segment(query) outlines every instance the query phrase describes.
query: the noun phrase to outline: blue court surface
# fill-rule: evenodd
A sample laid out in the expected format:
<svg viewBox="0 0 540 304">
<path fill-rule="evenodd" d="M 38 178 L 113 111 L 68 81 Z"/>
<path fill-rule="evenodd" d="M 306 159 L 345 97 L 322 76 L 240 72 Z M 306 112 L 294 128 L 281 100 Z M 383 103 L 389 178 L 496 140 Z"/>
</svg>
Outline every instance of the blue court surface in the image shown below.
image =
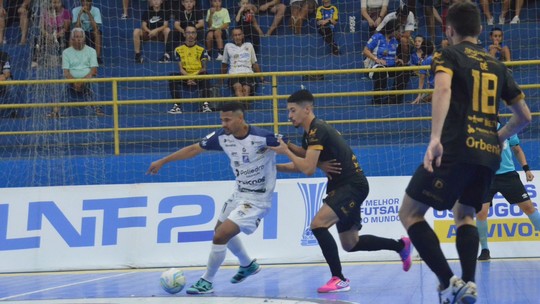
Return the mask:
<svg viewBox="0 0 540 304">
<path fill-rule="evenodd" d="M 232 284 L 228 281 L 235 273 L 238 267 L 230 266 L 223 266 L 216 276 L 214 283 L 214 293 L 210 295 L 195 296 L 187 295 L 184 290 L 175 295 L 170 295 L 161 289 L 159 282 L 160 273 L 166 269 L 145 269 L 28 273 L 20 273 L 0 274 L 0 302 L 13 303 L 116 303 L 120 304 L 133 303 L 161 304 L 166 303 L 195 304 L 231 303 L 238 304 L 278 303 L 287 304 L 328 303 L 438 303 L 437 285 L 436 278 L 424 263 L 416 261 L 408 273 L 403 272 L 399 262 L 381 262 L 343 263 L 343 272 L 351 282 L 351 291 L 329 294 L 320 294 L 315 290 L 330 278 L 329 270 L 326 264 L 308 264 L 262 265 L 262 271 L 238 284 Z M 540 258 L 532 259 L 495 259 L 488 262 L 477 263 L 477 282 L 479 289 L 479 298 L 477 303 L 514 303 L 527 304 L 540 303 Z M 204 267 L 185 267 L 184 271 L 189 285 L 195 282 L 204 272 Z M 451 266 L 458 276 L 460 273 L 459 262 L 451 260 Z"/>
</svg>

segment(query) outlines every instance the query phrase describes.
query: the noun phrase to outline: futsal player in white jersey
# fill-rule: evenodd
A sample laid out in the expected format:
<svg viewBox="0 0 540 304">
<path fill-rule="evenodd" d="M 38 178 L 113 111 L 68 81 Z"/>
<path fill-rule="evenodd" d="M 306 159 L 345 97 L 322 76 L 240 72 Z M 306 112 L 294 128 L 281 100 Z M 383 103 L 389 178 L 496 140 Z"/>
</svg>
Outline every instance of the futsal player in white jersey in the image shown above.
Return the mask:
<svg viewBox="0 0 540 304">
<path fill-rule="evenodd" d="M 216 150 L 225 152 L 229 158 L 232 170 L 236 177 L 236 186 L 233 194 L 225 203 L 216 225 L 206 271 L 201 278 L 186 291 L 189 294 L 205 294 L 213 292 L 213 281 L 214 277 L 225 258 L 227 247 L 239 260 L 240 266 L 237 274 L 232 277 L 231 283 L 239 283 L 249 276 L 255 274 L 260 271 L 260 266 L 255 259 L 250 258 L 237 235 L 241 232 L 251 234 L 256 230 L 260 221 L 268 212 L 271 206 L 271 200 L 276 182 L 276 164 L 275 153 L 267 147 L 279 145 L 276 135 L 268 131 L 248 124 L 245 120 L 243 104 L 237 102 L 232 102 L 222 105 L 220 114 L 222 123 L 222 128 L 208 135 L 199 142 L 181 149 L 163 158 L 153 162 L 146 173 L 156 175 L 163 165 L 172 161 L 190 159 L 207 150 Z"/>
<path fill-rule="evenodd" d="M 222 74 L 247 74 L 260 73 L 261 71 L 260 67 L 257 62 L 257 58 L 252 43 L 244 41 L 244 34 L 242 28 L 234 28 L 232 31 L 232 37 L 233 43 L 227 43 L 224 48 L 222 66 L 221 70 Z M 230 86 L 233 90 L 236 97 L 242 97 L 251 96 L 254 90 L 256 83 L 256 78 L 250 77 L 236 77 L 234 78 L 230 78 Z M 265 79 L 261 77 L 261 83 Z"/>
</svg>

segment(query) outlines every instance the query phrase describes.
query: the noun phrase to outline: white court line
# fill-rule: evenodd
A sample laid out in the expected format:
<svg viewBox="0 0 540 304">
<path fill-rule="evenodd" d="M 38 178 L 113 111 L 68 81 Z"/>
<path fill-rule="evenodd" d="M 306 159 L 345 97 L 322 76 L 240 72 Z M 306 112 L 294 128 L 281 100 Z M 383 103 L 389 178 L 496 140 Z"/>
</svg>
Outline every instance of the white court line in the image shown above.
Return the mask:
<svg viewBox="0 0 540 304">
<path fill-rule="evenodd" d="M 130 272 L 117 274 L 99 278 L 88 280 L 73 283 L 52 287 L 28 292 L 14 295 L 2 298 L 0 298 L 0 301 L 3 301 L 29 295 L 47 291 L 55 290 L 82 284 L 113 278 L 122 276 L 135 273 L 136 272 L 132 271 Z"/>
</svg>

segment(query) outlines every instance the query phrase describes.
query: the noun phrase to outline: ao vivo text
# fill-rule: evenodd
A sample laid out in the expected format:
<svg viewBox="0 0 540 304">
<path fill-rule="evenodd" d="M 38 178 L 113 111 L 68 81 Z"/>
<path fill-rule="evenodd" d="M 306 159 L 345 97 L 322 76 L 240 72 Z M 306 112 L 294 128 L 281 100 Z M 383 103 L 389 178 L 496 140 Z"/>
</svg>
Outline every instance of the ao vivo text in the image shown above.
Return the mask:
<svg viewBox="0 0 540 304">
<path fill-rule="evenodd" d="M 192 226 L 206 225 L 212 227 L 216 216 L 216 203 L 212 197 L 205 195 L 182 195 L 178 196 L 165 197 L 156 205 L 149 207 L 148 198 L 144 196 L 137 197 L 91 199 L 82 201 L 81 209 L 74 212 L 64 212 L 61 207 L 66 207 L 51 201 L 27 202 L 27 213 L 26 218 L 14 215 L 10 216 L 10 204 L 0 204 L 0 251 L 40 248 L 42 241 L 52 225 L 52 232 L 58 234 L 69 247 L 91 247 L 96 246 L 96 235 L 101 234 L 101 246 L 113 246 L 118 244 L 118 237 L 120 230 L 129 233 L 137 233 L 144 229 L 154 230 L 154 227 L 147 227 L 148 218 L 156 219 L 157 224 L 156 243 L 170 243 L 175 241 L 180 243 L 191 242 L 210 241 L 213 236 L 213 230 L 198 230 Z M 260 228 L 264 239 L 277 239 L 277 193 L 274 193 L 272 203 L 273 207 L 263 220 Z M 188 216 L 174 208 L 189 208 L 196 212 L 190 212 Z M 26 220 L 26 231 L 21 231 L 14 228 L 21 227 L 20 222 Z M 14 234 L 19 236 L 24 234 L 41 236 L 7 237 Z M 139 216 L 120 216 L 128 212 Z M 173 232 L 178 230 L 177 237 L 173 239 Z M 48 221 L 51 225 L 43 224 L 44 220 Z"/>
</svg>

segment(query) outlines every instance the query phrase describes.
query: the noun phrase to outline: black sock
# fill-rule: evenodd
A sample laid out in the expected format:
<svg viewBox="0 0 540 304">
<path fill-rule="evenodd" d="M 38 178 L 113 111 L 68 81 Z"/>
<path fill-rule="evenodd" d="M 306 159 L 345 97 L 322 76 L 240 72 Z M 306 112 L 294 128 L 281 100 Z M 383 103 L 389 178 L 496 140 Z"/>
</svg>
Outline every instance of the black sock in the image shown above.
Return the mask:
<svg viewBox="0 0 540 304">
<path fill-rule="evenodd" d="M 372 235 L 360 235 L 358 243 L 348 252 L 365 251 L 390 250 L 398 252 L 402 250 L 404 246 L 404 244 L 401 240 L 397 241 L 397 240 L 379 237 Z"/>
<path fill-rule="evenodd" d="M 311 230 L 312 231 L 318 242 L 327 263 L 331 271 L 332 276 L 338 277 L 342 280 L 346 280 L 345 279 L 342 273 L 342 268 L 339 256 L 338 248 L 336 243 L 333 237 L 327 228 L 316 228 Z"/>
<path fill-rule="evenodd" d="M 410 238 L 420 256 L 428 266 L 438 277 L 443 288 L 444 289 L 449 286 L 449 281 L 454 274 L 453 273 L 441 249 L 439 240 L 435 233 L 426 221 L 423 221 L 416 223 L 409 227 L 408 232 Z"/>
<path fill-rule="evenodd" d="M 456 232 L 456 246 L 457 250 L 460 260 L 462 271 L 462 279 L 466 282 L 472 281 L 473 283 L 475 280 L 475 273 L 477 260 L 478 250 L 479 236 L 478 231 L 476 227 L 472 225 L 463 225 L 458 228 Z"/>
</svg>

